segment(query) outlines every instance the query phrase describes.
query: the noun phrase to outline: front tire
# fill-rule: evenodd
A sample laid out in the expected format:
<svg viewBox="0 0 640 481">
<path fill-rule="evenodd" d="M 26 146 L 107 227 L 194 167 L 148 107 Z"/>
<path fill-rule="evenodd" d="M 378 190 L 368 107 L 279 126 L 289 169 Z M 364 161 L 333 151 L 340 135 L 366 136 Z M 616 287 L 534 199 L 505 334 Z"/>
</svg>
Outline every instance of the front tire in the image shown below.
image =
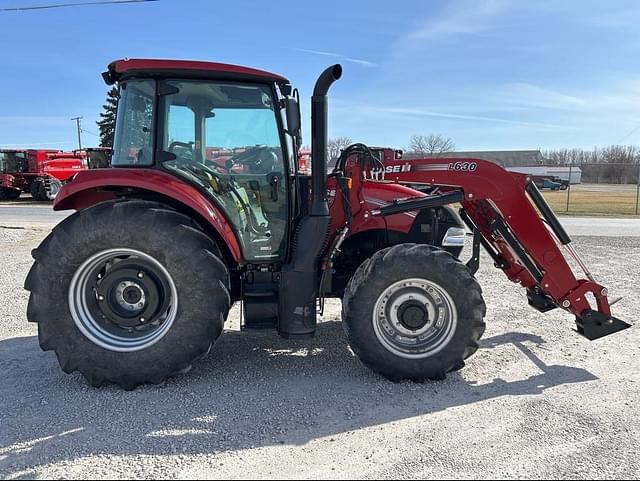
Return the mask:
<svg viewBox="0 0 640 481">
<path fill-rule="evenodd" d="M 486 311 L 480 287 L 466 266 L 446 251 L 426 245 L 414 244 L 401 244 L 377 252 L 359 267 L 347 287 L 343 301 L 343 323 L 351 348 L 365 366 L 393 381 L 409 380 L 423 382 L 428 379 L 444 379 L 447 373 L 462 368 L 465 360 L 477 351 L 479 340 L 485 329 L 484 318 Z"/>
<path fill-rule="evenodd" d="M 79 371 L 94 387 L 112 381 L 128 391 L 143 383 L 159 383 L 171 376 L 189 370 L 193 361 L 207 353 L 222 331 L 230 305 L 228 270 L 222 261 L 216 244 L 188 217 L 161 204 L 143 201 L 108 201 L 76 213 L 60 223 L 33 253 L 35 261 L 24 286 L 31 292 L 27 314 L 28 320 L 38 323 L 39 339 L 42 350 L 55 352 L 63 370 L 68 373 Z"/>
<path fill-rule="evenodd" d="M 0 200 L 14 200 L 19 198 L 21 194 L 20 190 L 13 189 L 0 187 Z"/>
</svg>

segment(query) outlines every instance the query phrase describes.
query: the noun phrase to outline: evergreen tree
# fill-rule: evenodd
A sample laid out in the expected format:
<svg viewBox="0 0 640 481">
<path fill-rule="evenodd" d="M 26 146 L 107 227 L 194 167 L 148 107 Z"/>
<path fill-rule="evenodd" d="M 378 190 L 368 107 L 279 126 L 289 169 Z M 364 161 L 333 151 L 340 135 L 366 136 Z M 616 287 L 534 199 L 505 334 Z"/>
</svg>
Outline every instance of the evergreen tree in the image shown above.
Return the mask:
<svg viewBox="0 0 640 481">
<path fill-rule="evenodd" d="M 106 102 L 103 106 L 103 111 L 100 115 L 101 119 L 97 124 L 100 130 L 100 147 L 112 147 L 114 138 L 117 104 L 119 95 L 118 88 L 114 86 L 108 91 Z"/>
</svg>

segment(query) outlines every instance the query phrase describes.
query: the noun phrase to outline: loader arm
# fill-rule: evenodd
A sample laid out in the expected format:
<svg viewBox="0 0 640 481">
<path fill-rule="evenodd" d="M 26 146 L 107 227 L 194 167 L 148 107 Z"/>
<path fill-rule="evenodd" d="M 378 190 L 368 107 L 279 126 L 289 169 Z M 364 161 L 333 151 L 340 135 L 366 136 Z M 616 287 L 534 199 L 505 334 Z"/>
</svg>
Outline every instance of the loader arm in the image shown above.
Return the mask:
<svg viewBox="0 0 640 481">
<path fill-rule="evenodd" d="M 558 306 L 576 316 L 579 332 L 589 339 L 596 339 L 631 326 L 612 316 L 606 288 L 595 281 L 571 244 L 571 240 L 529 176 L 508 171 L 493 162 L 476 159 L 459 159 L 433 158 L 404 161 L 385 162 L 384 169 L 375 167 L 363 171 L 366 182 L 394 182 L 406 184 L 423 184 L 437 186 L 442 204 L 460 201 L 462 208 L 462 217 L 474 233 L 474 246 L 477 251 L 482 244 L 495 261 L 496 266 L 503 270 L 510 280 L 520 284 L 527 289 L 530 304 L 544 312 Z M 391 206 L 387 213 L 382 209 L 372 213 L 376 215 L 389 215 L 403 209 L 414 210 L 417 202 L 425 202 L 425 198 L 400 200 Z M 586 279 L 578 278 L 564 256 L 563 246 L 584 272 Z"/>
</svg>

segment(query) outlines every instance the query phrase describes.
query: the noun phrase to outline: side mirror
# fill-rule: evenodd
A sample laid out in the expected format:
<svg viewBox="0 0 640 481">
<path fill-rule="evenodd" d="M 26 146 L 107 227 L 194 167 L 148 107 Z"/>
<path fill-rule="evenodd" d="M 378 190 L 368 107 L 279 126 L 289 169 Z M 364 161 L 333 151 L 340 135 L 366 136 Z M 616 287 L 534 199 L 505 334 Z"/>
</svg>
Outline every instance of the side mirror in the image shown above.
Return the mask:
<svg viewBox="0 0 640 481">
<path fill-rule="evenodd" d="M 298 145 L 300 145 L 302 141 L 301 130 L 301 115 L 299 102 L 297 98 L 292 96 L 287 96 L 284 101 L 285 103 L 285 108 L 287 124 L 287 132 L 294 137 Z"/>
</svg>

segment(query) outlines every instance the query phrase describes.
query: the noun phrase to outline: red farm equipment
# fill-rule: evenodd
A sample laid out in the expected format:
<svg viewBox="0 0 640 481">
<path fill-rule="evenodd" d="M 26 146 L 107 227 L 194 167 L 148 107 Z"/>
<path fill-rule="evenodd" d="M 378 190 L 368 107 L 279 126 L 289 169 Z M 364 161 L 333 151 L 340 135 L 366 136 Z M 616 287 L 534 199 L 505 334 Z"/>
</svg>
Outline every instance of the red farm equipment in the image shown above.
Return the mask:
<svg viewBox="0 0 640 481">
<path fill-rule="evenodd" d="M 94 147 L 90 148 L 85 148 L 80 151 L 75 151 L 75 153 L 80 153 L 84 154 L 86 161 L 86 165 L 88 169 L 92 169 L 107 168 L 110 166 L 111 158 L 111 148 L 107 147 Z"/>
<path fill-rule="evenodd" d="M 80 171 L 86 169 L 85 161 L 86 155 L 83 151 L 73 152 L 67 152 L 52 150 L 42 150 L 28 149 L 26 150 L 6 150 L 0 151 L 0 165 L 2 169 L 0 176 L 0 198 L 16 199 L 24 192 L 31 193 L 34 200 L 41 201 L 53 200 L 66 182 Z"/>
<path fill-rule="evenodd" d="M 318 305 L 326 297 L 342 298 L 344 325 L 351 348 L 365 365 L 392 380 L 440 379 L 461 367 L 476 350 L 485 328 L 485 303 L 475 277 L 482 247 L 508 278 L 525 288 L 530 305 L 543 313 L 559 307 L 576 318 L 579 333 L 592 340 L 630 327 L 611 315 L 607 290 L 593 279 L 562 226 L 530 178 L 483 160 L 435 158 L 404 161 L 397 152 L 354 144 L 343 151 L 332 173 L 327 173 L 327 92 L 343 73 L 339 64 L 326 69 L 316 81 L 312 101 L 312 174 L 299 170 L 299 151 L 302 144 L 299 97 L 286 78 L 269 72 L 223 64 L 191 61 L 123 60 L 112 63 L 103 75 L 108 85 L 119 83 L 120 95 L 111 168 L 82 171 L 61 190 L 53 207 L 58 210 L 74 209 L 78 212 L 63 220 L 33 253 L 35 262 L 24 284 L 30 295 L 27 318 L 38 323 L 41 348 L 55 351 L 65 372 L 80 371 L 94 387 L 110 381 L 130 390 L 145 382 L 158 383 L 189 368 L 193 361 L 207 353 L 221 333 L 232 303 L 242 302 L 242 329 L 273 327 L 283 337 L 295 339 L 315 335 Z M 473 233 L 471 260 L 465 264 L 459 258 L 466 228 Z M 581 265 L 585 279 L 576 275 L 565 258 L 565 252 Z"/>
<path fill-rule="evenodd" d="M 0 200 L 10 199 L 11 200 L 19 198 L 22 192 L 22 187 L 21 174 L 28 169 L 27 153 L 23 150 L 14 150 L 4 149 L 0 151 Z"/>
</svg>

